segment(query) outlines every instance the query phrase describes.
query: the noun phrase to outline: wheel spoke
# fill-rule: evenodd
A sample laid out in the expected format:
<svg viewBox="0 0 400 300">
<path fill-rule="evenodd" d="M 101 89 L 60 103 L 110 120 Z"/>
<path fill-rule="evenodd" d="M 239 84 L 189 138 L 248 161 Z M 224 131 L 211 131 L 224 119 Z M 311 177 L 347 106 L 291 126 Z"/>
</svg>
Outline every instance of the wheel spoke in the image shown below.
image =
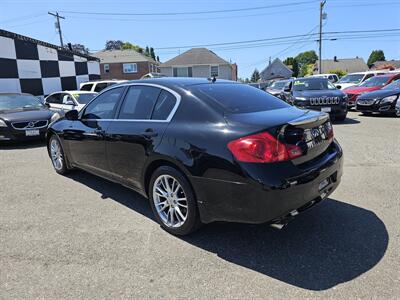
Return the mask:
<svg viewBox="0 0 400 300">
<path fill-rule="evenodd" d="M 184 216 L 178 206 L 177 208 L 176 206 L 175 211 L 180 218 L 181 218 L 182 222 L 185 221 L 186 217 Z"/>
</svg>

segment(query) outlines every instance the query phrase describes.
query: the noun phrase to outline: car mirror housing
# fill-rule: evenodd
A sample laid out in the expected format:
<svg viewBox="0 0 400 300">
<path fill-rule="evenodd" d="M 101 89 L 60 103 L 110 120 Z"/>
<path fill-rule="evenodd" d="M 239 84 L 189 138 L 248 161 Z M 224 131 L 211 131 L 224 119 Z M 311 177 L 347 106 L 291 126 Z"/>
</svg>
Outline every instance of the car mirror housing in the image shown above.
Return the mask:
<svg viewBox="0 0 400 300">
<path fill-rule="evenodd" d="M 291 90 L 291 88 L 289 87 L 284 87 L 284 92 L 290 92 Z"/>
<path fill-rule="evenodd" d="M 78 120 L 79 116 L 79 114 L 77 110 L 71 110 L 65 113 L 65 118 L 68 120 L 75 121 L 73 120 Z"/>
<path fill-rule="evenodd" d="M 336 85 L 336 88 L 340 90 L 342 88 L 341 85 Z"/>
</svg>

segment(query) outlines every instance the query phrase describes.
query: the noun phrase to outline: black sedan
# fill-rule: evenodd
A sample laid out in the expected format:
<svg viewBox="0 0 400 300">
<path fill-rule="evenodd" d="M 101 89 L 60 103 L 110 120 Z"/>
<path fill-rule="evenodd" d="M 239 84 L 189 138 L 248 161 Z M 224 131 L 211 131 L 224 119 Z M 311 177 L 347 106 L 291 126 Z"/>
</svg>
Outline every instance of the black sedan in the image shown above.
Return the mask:
<svg viewBox="0 0 400 300">
<path fill-rule="evenodd" d="M 328 113 L 334 119 L 340 121 L 345 120 L 348 112 L 347 106 L 348 98 L 344 92 L 337 88 L 326 78 L 310 77 L 306 78 L 299 78 L 294 80 L 288 85 L 286 85 L 282 94 L 281 98 L 290 103 L 300 108 L 322 111 Z"/>
<path fill-rule="evenodd" d="M 161 78 L 127 82 L 107 89 L 96 97 L 79 113 L 75 110 L 67 112 L 65 118 L 51 124 L 48 133 L 48 152 L 56 172 L 63 174 L 73 168 L 79 168 L 131 188 L 148 197 L 156 218 L 163 228 L 173 234 L 182 235 L 190 233 L 202 223 L 217 221 L 228 221 L 254 223 L 268 222 L 278 227 L 285 225 L 292 217 L 325 198 L 337 188 L 342 175 L 342 149 L 334 139 L 332 127 L 327 114 L 319 112 L 298 109 L 258 89 L 242 84 L 219 80 L 215 82 L 205 79 Z"/>
<path fill-rule="evenodd" d="M 397 80 L 379 90 L 367 93 L 361 94 L 357 99 L 356 105 L 356 109 L 366 115 L 369 115 L 375 113 L 392 115 L 400 117 L 400 80 Z"/>
<path fill-rule="evenodd" d="M 29 94 L 5 93 L 0 93 L 0 141 L 5 141 L 28 140 L 44 138 L 46 133 L 48 124 L 57 119 L 59 115 L 49 110 L 41 103 L 39 99 Z"/>
</svg>

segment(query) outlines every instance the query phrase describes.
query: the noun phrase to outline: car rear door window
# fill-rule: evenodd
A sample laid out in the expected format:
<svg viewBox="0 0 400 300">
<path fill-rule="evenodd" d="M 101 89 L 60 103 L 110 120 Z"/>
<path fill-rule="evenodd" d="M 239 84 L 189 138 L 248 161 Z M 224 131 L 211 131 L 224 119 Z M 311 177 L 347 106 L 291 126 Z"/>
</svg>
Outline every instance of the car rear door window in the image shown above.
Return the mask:
<svg viewBox="0 0 400 300">
<path fill-rule="evenodd" d="M 153 108 L 155 104 L 160 93 L 160 89 L 155 87 L 147 86 L 131 86 L 128 91 L 122 104 L 118 118 L 121 119 L 142 120 L 146 119 L 150 119 Z"/>
<path fill-rule="evenodd" d="M 162 90 L 155 105 L 151 119 L 158 120 L 166 120 L 169 116 L 175 105 L 177 100 L 176 97 L 169 92 L 164 90 Z"/>
<path fill-rule="evenodd" d="M 80 90 L 85 91 L 91 91 L 93 84 L 86 84 L 82 85 L 82 86 Z"/>
<path fill-rule="evenodd" d="M 245 84 L 225 83 L 210 83 L 208 84 L 201 84 L 192 86 L 191 92 L 200 98 L 204 98 L 209 99 L 221 107 L 228 113 L 246 113 L 262 111 L 266 111 L 289 107 L 285 102 L 261 90 Z"/>
<path fill-rule="evenodd" d="M 91 102 L 88 105 L 84 112 L 82 119 L 109 119 L 113 118 L 118 102 L 125 87 L 118 87 L 104 92 Z"/>
</svg>

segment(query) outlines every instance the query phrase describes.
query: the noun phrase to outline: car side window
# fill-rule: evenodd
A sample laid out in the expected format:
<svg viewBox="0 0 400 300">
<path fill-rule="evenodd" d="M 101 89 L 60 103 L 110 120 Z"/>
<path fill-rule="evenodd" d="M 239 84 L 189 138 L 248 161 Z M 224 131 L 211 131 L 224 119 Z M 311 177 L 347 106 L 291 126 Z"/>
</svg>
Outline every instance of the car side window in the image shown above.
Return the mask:
<svg viewBox="0 0 400 300">
<path fill-rule="evenodd" d="M 99 92 L 106 88 L 108 86 L 107 83 L 97 83 L 94 89 L 95 92 Z"/>
<path fill-rule="evenodd" d="M 367 74 L 364 79 L 364 81 L 365 81 L 370 78 L 376 75 L 374 74 Z"/>
<path fill-rule="evenodd" d="M 50 104 L 61 104 L 62 102 L 61 94 L 59 93 L 55 93 L 57 94 L 54 94 L 50 96 L 46 99 L 46 102 Z"/>
<path fill-rule="evenodd" d="M 93 84 L 86 84 L 82 85 L 82 86 L 80 90 L 85 91 L 91 91 Z"/>
<path fill-rule="evenodd" d="M 139 120 L 150 119 L 153 108 L 155 104 L 160 93 L 160 89 L 155 87 L 147 86 L 131 86 L 128 91 L 126 95 L 123 103 L 118 117 L 120 119 L 124 119 Z"/>
<path fill-rule="evenodd" d="M 176 97 L 169 92 L 164 90 L 162 90 L 158 98 L 155 106 L 153 112 L 151 119 L 158 120 L 166 120 L 175 106 L 177 100 Z"/>
<path fill-rule="evenodd" d="M 109 119 L 113 118 L 116 107 L 119 100 L 124 89 L 124 87 L 119 87 L 107 91 L 101 94 L 92 101 L 88 105 L 83 114 L 82 119 Z"/>
</svg>

